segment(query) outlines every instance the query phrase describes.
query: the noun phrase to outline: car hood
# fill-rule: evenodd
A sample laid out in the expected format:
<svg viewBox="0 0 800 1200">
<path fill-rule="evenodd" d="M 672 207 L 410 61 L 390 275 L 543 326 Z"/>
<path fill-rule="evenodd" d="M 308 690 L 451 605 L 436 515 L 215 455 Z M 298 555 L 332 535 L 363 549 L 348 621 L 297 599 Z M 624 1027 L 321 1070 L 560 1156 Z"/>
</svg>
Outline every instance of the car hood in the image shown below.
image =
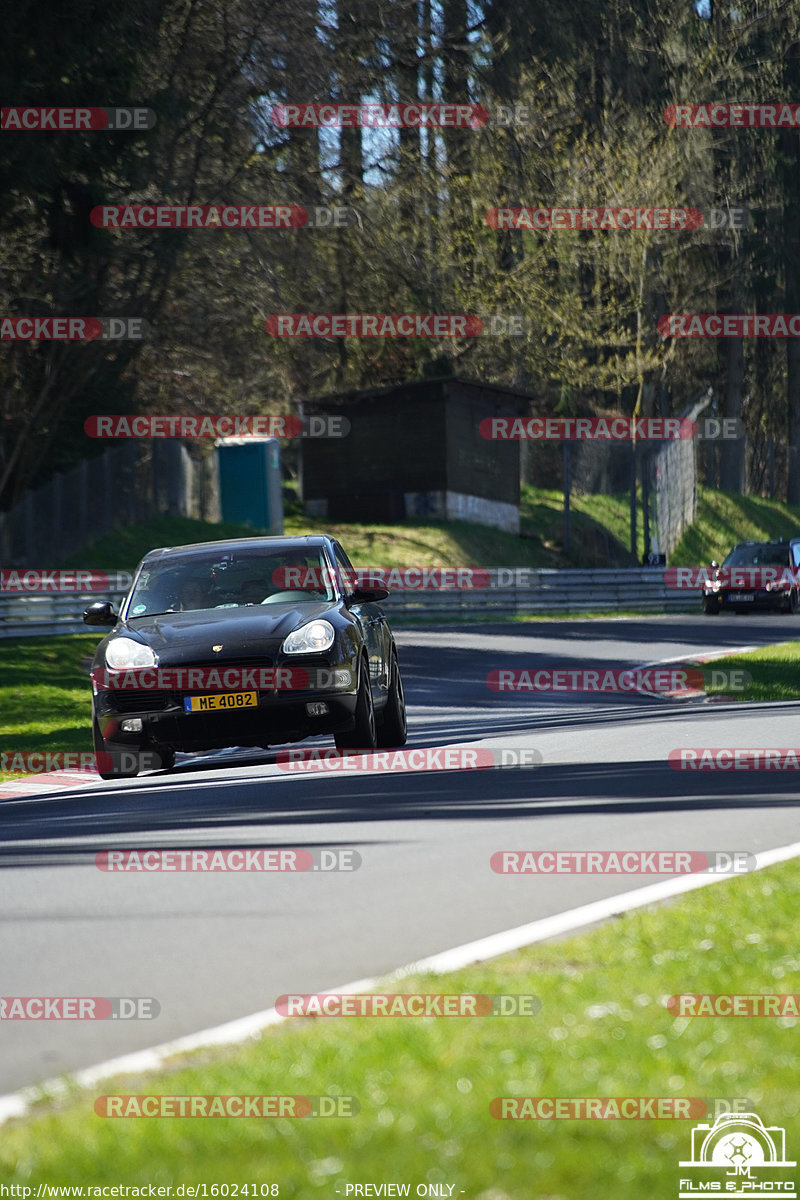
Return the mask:
<svg viewBox="0 0 800 1200">
<path fill-rule="evenodd" d="M 320 616 L 330 616 L 338 606 L 331 602 L 289 604 L 284 604 L 189 612 L 177 612 L 130 618 L 116 631 L 117 635 L 130 633 L 151 647 L 163 662 L 165 656 L 207 656 L 212 644 L 221 643 L 225 650 L 224 657 L 263 650 L 266 644 L 280 643 L 293 630 Z"/>
</svg>

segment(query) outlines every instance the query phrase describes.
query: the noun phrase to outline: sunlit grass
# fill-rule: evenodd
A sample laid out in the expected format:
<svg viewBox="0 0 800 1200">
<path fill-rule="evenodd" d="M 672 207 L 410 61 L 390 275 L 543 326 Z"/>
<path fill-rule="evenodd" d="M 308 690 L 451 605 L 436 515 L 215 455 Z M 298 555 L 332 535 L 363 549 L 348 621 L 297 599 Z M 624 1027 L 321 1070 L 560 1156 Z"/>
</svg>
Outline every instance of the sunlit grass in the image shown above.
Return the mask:
<svg viewBox="0 0 800 1200">
<path fill-rule="evenodd" d="M 0 1171 L 5 1182 L 113 1183 L 279 1182 L 281 1196 L 344 1195 L 345 1183 L 363 1182 L 446 1183 L 470 1196 L 528 1200 L 532 1196 L 593 1200 L 604 1195 L 630 1200 L 677 1194 L 678 1161 L 688 1156 L 691 1121 L 498 1121 L 488 1114 L 494 1096 L 674 1096 L 750 1100 L 767 1124 L 787 1126 L 787 1147 L 800 1141 L 800 1022 L 794 1018 L 677 1018 L 664 1006 L 667 996 L 684 992 L 739 993 L 794 992 L 800 964 L 795 927 L 800 881 L 795 862 L 697 891 L 666 905 L 626 914 L 591 932 L 538 946 L 447 976 L 408 977 L 392 991 L 534 994 L 542 1000 L 541 1012 L 533 1018 L 368 1018 L 295 1020 L 265 1032 L 258 1041 L 229 1051 L 207 1050 L 156 1074 L 112 1081 L 4 1127 Z M 362 1111 L 353 1119 L 107 1119 L 94 1114 L 95 1096 L 120 1093 L 354 1095 Z M 508 880 L 526 911 L 527 879 Z"/>
<path fill-rule="evenodd" d="M 85 665 L 103 634 L 88 634 L 0 639 L 0 749 L 5 753 L 16 751 L 91 751 L 91 689 Z M 0 781 L 14 777 L 11 773 L 0 771 Z"/>
<path fill-rule="evenodd" d="M 800 642 L 788 642 L 764 647 L 754 651 L 726 657 L 716 666 L 726 674 L 742 671 L 746 673 L 747 683 L 744 692 L 735 691 L 727 682 L 717 687 L 708 685 L 705 689 L 709 694 L 726 694 L 736 700 L 749 702 L 766 701 L 783 701 L 800 699 Z M 707 675 L 714 667 L 715 663 L 708 663 L 702 668 Z"/>
</svg>

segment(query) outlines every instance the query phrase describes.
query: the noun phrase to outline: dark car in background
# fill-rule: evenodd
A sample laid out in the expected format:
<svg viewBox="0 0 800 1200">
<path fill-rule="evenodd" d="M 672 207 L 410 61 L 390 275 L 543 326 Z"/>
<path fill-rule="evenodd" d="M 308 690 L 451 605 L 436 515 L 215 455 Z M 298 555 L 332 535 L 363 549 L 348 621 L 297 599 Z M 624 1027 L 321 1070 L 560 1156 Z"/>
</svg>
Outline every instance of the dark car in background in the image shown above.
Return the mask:
<svg viewBox="0 0 800 1200">
<path fill-rule="evenodd" d="M 737 544 L 721 564 L 711 563 L 711 578 L 704 582 L 702 589 L 703 608 L 706 615 L 715 615 L 725 610 L 739 612 L 759 610 L 776 610 L 795 614 L 800 606 L 798 588 L 798 573 L 800 569 L 800 537 L 788 540 L 750 541 Z"/>
<path fill-rule="evenodd" d="M 338 748 L 398 747 L 406 743 L 405 701 L 394 639 L 379 602 L 389 595 L 387 589 L 355 587 L 355 571 L 340 544 L 329 536 L 259 537 L 156 549 L 144 556 L 118 615 L 109 602 L 92 604 L 83 614 L 86 624 L 113 626 L 97 647 L 92 665 L 94 745 L 104 778 L 136 775 L 143 765 L 172 766 L 176 753 L 237 746 L 269 747 L 321 734 L 332 735 Z"/>
</svg>

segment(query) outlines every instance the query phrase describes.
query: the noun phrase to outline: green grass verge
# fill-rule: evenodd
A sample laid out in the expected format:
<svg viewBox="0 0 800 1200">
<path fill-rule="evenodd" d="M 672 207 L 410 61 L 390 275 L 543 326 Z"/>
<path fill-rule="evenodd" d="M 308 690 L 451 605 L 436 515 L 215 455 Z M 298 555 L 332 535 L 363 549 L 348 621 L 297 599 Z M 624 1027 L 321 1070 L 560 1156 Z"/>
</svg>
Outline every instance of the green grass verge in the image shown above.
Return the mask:
<svg viewBox="0 0 800 1200">
<path fill-rule="evenodd" d="M 800 642 L 786 642 L 742 654 L 724 657 L 718 663 L 698 664 L 707 673 L 717 665 L 719 669 L 727 673 L 741 670 L 747 673 L 750 679 L 744 692 L 734 692 L 730 686 L 722 685 L 718 687 L 709 686 L 705 689 L 709 695 L 720 694 L 730 695 L 734 700 L 749 702 L 800 700 Z"/>
<path fill-rule="evenodd" d="M 702 566 L 714 561 L 721 562 L 737 542 L 749 540 L 768 540 L 800 536 L 800 507 L 753 496 L 745 496 L 699 488 L 697 517 L 668 559 L 671 565 Z"/>
<path fill-rule="evenodd" d="M 611 495 L 572 495 L 570 501 L 570 553 L 563 552 L 563 493 L 558 490 L 545 490 L 523 485 L 521 499 L 521 528 L 524 535 L 537 537 L 541 543 L 558 561 L 540 564 L 544 566 L 569 566 L 617 567 L 631 565 L 630 544 L 630 498 L 627 493 Z M 636 563 L 640 563 L 644 550 L 642 509 L 640 495 L 637 504 L 637 546 Z"/>
<path fill-rule="evenodd" d="M 563 547 L 563 498 L 560 491 L 522 486 L 520 510 L 521 536 L 464 522 L 335 523 L 303 515 L 300 504 L 290 498 L 286 503 L 285 533 L 290 534 L 330 532 L 339 538 L 356 565 L 389 567 L 406 566 L 616 567 L 631 565 L 629 495 L 574 495 L 571 500 L 571 540 L 568 554 Z M 724 558 L 736 542 L 749 539 L 786 538 L 800 534 L 800 509 L 776 501 L 700 489 L 697 519 L 670 556 L 671 565 L 700 565 Z M 147 551 L 155 547 L 254 535 L 265 531 L 227 523 L 217 525 L 182 517 L 162 516 L 136 526 L 121 528 L 56 565 L 132 570 Z M 643 553 L 643 523 L 639 496 L 637 520 L 637 564 Z"/>
<path fill-rule="evenodd" d="M 701 487 L 698 491 L 697 517 L 668 558 L 670 565 L 698 566 L 722 560 L 737 542 L 748 540 L 767 540 L 800 536 L 800 507 L 763 498 L 709 490 Z M 564 565 L 622 566 L 630 564 L 630 499 L 627 493 L 614 495 L 574 495 L 571 500 L 573 545 Z M 522 528 L 537 532 L 544 546 L 560 555 L 562 547 L 563 500 L 561 492 L 524 487 L 521 505 Z M 641 495 L 639 491 L 637 507 L 637 562 L 641 562 L 644 549 Z"/>
<path fill-rule="evenodd" d="M 91 654 L 104 634 L 96 634 L 4 639 L 0 641 L 0 678 L 11 682 L 0 685 L 0 725 L 3 751 L 91 751 L 91 687 L 83 663 Z M 0 771 L 0 780 L 13 779 L 12 773 Z"/>
<path fill-rule="evenodd" d="M 388 567 L 403 566 L 485 566 L 552 567 L 582 565 L 608 566 L 628 564 L 626 524 L 627 497 L 581 496 L 573 498 L 571 554 L 562 552 L 562 500 L 560 492 L 525 487 L 521 500 L 521 536 L 466 522 L 333 523 L 325 519 L 305 516 L 296 503 L 286 503 L 285 532 L 289 535 L 329 532 L 340 539 L 356 565 Z M 172 516 L 160 516 L 135 526 L 121 528 L 60 562 L 58 566 L 132 570 L 145 553 L 155 547 L 250 536 L 265 532 L 242 525 L 218 524 Z"/>
<path fill-rule="evenodd" d="M 285 534 L 292 535 L 327 532 L 339 537 L 352 560 L 359 565 L 388 567 L 412 565 L 432 566 L 483 565 L 543 565 L 534 542 L 495 530 L 462 522 L 445 523 L 381 525 L 377 524 L 336 524 L 321 519 L 289 515 L 285 522 Z M 163 516 L 136 526 L 119 530 L 59 564 L 66 567 L 85 566 L 89 561 L 94 568 L 132 570 L 151 548 L 238 537 L 258 536 L 266 531 L 235 525 L 217 525 L 181 517 Z"/>
<path fill-rule="evenodd" d="M 489 1101 L 496 1096 L 682 1096 L 750 1099 L 766 1124 L 784 1125 L 792 1152 L 800 1143 L 800 1022 L 794 1018 L 678 1018 L 665 1009 L 665 997 L 682 992 L 738 993 L 793 992 L 800 967 L 796 930 L 800 875 L 795 861 L 697 891 L 669 904 L 629 913 L 590 932 L 531 948 L 448 976 L 408 977 L 396 991 L 537 994 L 542 1010 L 535 1018 L 368 1018 L 295 1020 L 265 1032 L 255 1044 L 194 1054 L 159 1073 L 113 1081 L 54 1103 L 47 1099 L 31 1117 L 6 1125 L 0 1150 L 0 1176 L 5 1182 L 108 1183 L 278 1182 L 281 1197 L 343 1194 L 345 1182 L 405 1182 L 442 1182 L 484 1200 L 529 1200 L 530 1196 L 590 1200 L 606 1195 L 626 1200 L 678 1195 L 679 1160 L 688 1157 L 692 1121 L 499 1121 L 489 1116 Z M 355 1119 L 286 1120 L 230 1119 L 107 1119 L 94 1114 L 96 1095 L 121 1094 L 354 1094 L 362 1108 Z M 525 903 L 526 881 L 509 881 Z"/>
</svg>

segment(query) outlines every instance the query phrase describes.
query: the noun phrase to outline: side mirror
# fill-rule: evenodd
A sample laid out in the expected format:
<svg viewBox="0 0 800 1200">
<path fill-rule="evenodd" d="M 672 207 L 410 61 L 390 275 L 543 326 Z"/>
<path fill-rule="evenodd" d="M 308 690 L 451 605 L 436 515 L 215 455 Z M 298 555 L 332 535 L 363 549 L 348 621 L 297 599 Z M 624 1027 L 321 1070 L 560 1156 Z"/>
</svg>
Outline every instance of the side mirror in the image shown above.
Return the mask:
<svg viewBox="0 0 800 1200">
<path fill-rule="evenodd" d="M 83 620 L 87 625 L 100 626 L 112 626 L 116 624 L 118 617 L 111 602 L 97 602 L 89 606 L 83 613 Z"/>
<path fill-rule="evenodd" d="M 347 596 L 347 603 L 365 603 L 376 602 L 387 599 L 390 594 L 389 589 L 382 587 L 375 587 L 371 588 L 361 587 L 355 587 L 351 593 Z"/>
</svg>

